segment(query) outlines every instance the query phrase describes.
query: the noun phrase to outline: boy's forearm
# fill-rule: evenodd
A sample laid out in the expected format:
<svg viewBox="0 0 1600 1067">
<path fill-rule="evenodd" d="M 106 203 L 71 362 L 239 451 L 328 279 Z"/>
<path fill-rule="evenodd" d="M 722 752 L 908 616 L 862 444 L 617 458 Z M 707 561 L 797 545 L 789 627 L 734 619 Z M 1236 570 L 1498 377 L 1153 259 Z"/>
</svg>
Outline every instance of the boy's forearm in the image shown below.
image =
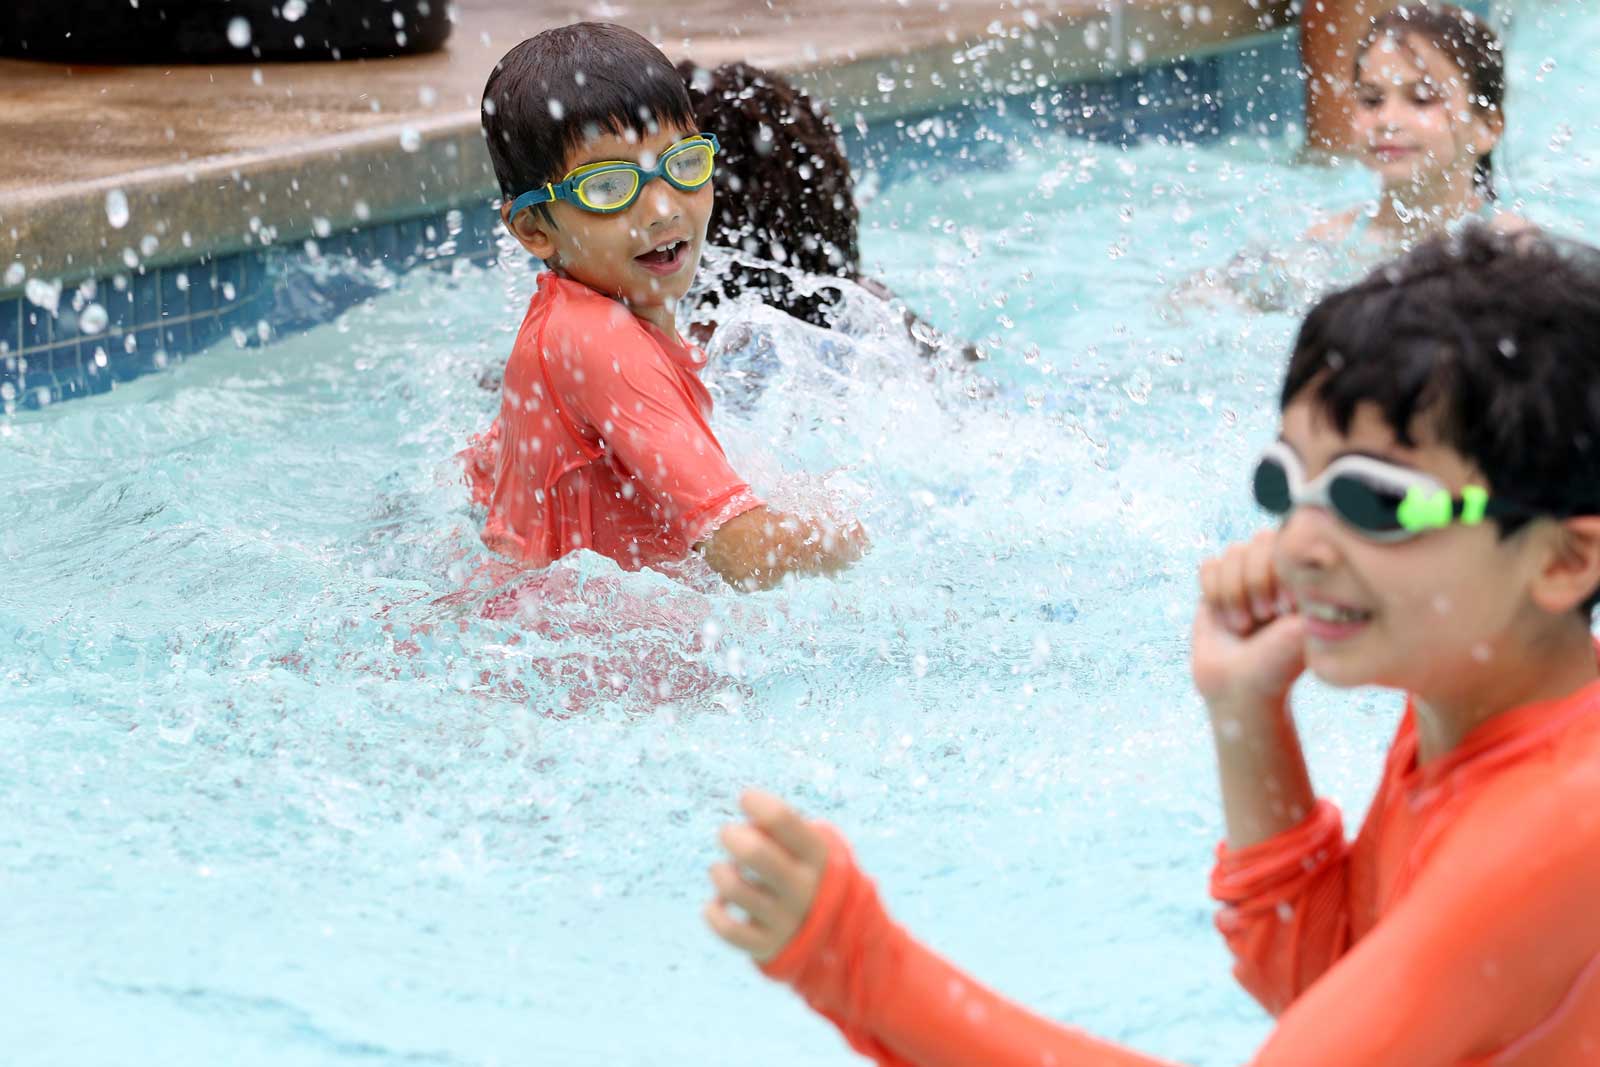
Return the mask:
<svg viewBox="0 0 1600 1067">
<path fill-rule="evenodd" d="M 883 1067 L 1034 1067 L 1042 1063 L 1066 1067 L 1169 1067 L 1160 1061 L 1097 1039 L 1033 1013 L 986 988 L 917 941 L 888 917 L 870 880 L 859 870 L 842 838 L 829 829 L 830 848 L 822 882 L 803 925 L 787 948 L 761 968 L 771 977 L 792 985 L 812 1007 L 835 1023 L 853 1047 Z"/>
<path fill-rule="evenodd" d="M 1262 842 L 1294 827 L 1309 814 L 1315 801 L 1297 730 L 1286 699 L 1267 703 L 1214 705 L 1209 708 L 1218 763 L 1229 848 L 1238 850 Z"/>
</svg>

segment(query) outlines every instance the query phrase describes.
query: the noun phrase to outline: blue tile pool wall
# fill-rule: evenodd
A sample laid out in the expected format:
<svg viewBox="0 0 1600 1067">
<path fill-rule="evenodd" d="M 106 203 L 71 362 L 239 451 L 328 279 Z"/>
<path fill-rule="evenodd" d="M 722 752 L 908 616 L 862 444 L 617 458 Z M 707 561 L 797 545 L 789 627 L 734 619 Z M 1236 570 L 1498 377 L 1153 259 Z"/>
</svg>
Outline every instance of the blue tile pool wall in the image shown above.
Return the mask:
<svg viewBox="0 0 1600 1067">
<path fill-rule="evenodd" d="M 1228 136 L 1273 137 L 1304 121 L 1304 95 L 1296 31 L 1257 38 L 1247 46 L 1208 56 L 1186 58 L 1113 76 L 996 97 L 927 114 L 907 116 L 873 126 L 852 125 L 841 113 L 849 158 L 874 170 L 880 183 L 887 185 L 910 174 L 1006 166 L 1009 153 L 1043 135 L 1066 135 L 1094 141 L 1124 144 L 1151 139 L 1206 141 Z"/>
<path fill-rule="evenodd" d="M 249 346 L 328 321 L 378 290 L 366 268 L 378 266 L 397 272 L 464 259 L 490 263 L 496 256 L 497 215 L 485 205 L 316 237 L 304 247 L 244 251 L 177 266 L 130 270 L 63 287 L 55 313 L 22 296 L 0 299 L 0 415 L 101 392 L 205 349 L 225 337 Z M 1203 141 L 1225 136 L 1275 136 L 1304 119 L 1297 36 L 1293 31 L 1255 39 L 1245 47 L 1028 93 L 995 96 L 979 103 L 859 129 L 846 124 L 846 150 L 856 165 L 874 169 L 883 184 L 915 171 L 1005 166 L 1009 151 L 1048 131 L 1121 144 L 1151 137 Z M 337 269 L 307 270 L 318 264 L 332 264 Z"/>
<path fill-rule="evenodd" d="M 488 209 L 454 210 L 322 237 L 292 249 L 249 251 L 213 257 L 178 266 L 137 268 L 63 287 L 54 311 L 23 296 L 0 300 L 0 412 L 8 413 L 111 390 L 116 385 L 203 350 L 227 336 L 242 345 L 258 345 L 277 335 L 324 323 L 377 290 L 365 268 L 381 267 L 401 273 L 420 265 L 494 259 L 496 219 Z M 320 262 L 335 268 L 314 274 L 294 268 Z"/>
</svg>

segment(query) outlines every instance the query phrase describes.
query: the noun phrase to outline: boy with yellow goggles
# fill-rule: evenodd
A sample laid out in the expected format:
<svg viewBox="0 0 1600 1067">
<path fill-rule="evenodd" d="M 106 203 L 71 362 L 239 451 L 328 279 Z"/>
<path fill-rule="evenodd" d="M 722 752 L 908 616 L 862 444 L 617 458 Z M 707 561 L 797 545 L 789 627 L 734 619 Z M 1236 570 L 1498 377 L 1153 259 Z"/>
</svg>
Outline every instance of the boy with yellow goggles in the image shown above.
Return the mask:
<svg viewBox="0 0 1600 1067">
<path fill-rule="evenodd" d="M 715 153 L 720 149 L 715 135 L 698 133 L 676 143 L 661 154 L 654 167 L 648 169 L 627 161 L 609 161 L 586 164 L 570 172 L 563 181 L 524 193 L 513 202 L 509 214 L 514 217 L 526 208 L 561 200 L 593 213 L 612 214 L 626 210 L 634 204 L 649 181 L 659 177 L 682 191 L 694 191 L 704 186 L 713 177 Z"/>
</svg>

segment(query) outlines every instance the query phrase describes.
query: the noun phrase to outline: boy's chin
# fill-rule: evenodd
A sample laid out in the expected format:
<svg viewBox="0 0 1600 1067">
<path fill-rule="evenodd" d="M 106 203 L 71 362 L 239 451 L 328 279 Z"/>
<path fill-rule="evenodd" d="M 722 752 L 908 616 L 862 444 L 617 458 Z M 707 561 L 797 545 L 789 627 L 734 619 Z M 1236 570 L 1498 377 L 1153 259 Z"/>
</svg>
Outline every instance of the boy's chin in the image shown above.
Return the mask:
<svg viewBox="0 0 1600 1067">
<path fill-rule="evenodd" d="M 1306 669 L 1321 682 L 1332 687 L 1346 689 L 1366 686 L 1383 685 L 1381 668 L 1360 655 L 1352 655 L 1349 650 L 1337 651 L 1313 649 L 1307 649 Z"/>
</svg>

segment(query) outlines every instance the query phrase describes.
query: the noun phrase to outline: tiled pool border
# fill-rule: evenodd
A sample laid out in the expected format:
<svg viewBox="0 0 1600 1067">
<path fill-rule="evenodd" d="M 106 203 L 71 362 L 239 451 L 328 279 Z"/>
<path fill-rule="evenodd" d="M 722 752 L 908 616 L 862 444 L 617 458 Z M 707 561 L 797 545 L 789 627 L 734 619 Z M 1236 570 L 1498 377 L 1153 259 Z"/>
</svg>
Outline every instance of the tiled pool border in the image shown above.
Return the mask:
<svg viewBox="0 0 1600 1067">
<path fill-rule="evenodd" d="M 496 219 L 486 203 L 481 209 L 453 209 L 319 237 L 302 249 L 266 249 L 202 257 L 189 264 L 126 270 L 63 286 L 52 315 L 46 293 L 0 298 L 0 411 L 6 414 L 109 391 L 117 384 L 167 366 L 229 337 L 246 346 L 325 322 L 372 292 L 355 271 L 341 271 L 309 290 L 302 271 L 292 286 L 284 263 L 317 259 L 362 268 L 380 265 L 396 272 L 468 259 L 487 263 L 496 257 Z M 998 113 L 1024 113 L 1040 126 L 1095 140 L 1123 142 L 1163 137 L 1202 141 L 1230 135 L 1275 136 L 1303 118 L 1297 30 L 1288 30 L 1246 39 L 1206 55 L 1175 59 L 1114 75 L 998 97 L 1005 102 L 942 109 L 934 115 L 902 117 L 859 129 L 847 127 L 847 148 L 858 167 L 877 168 L 890 183 L 899 147 L 917 143 L 928 122 L 940 118 L 981 126 Z M 104 311 L 80 315 L 92 305 Z"/>
</svg>

